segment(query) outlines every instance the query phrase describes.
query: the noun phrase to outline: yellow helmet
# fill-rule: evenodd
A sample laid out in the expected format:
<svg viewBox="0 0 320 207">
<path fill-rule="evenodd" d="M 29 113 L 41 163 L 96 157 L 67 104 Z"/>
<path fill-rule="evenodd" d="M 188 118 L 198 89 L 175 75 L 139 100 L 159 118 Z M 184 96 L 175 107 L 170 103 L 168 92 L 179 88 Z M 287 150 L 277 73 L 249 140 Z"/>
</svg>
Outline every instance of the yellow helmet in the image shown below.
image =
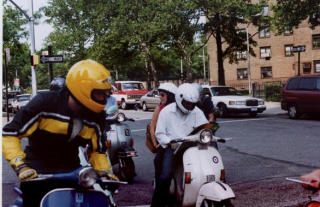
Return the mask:
<svg viewBox="0 0 320 207">
<path fill-rule="evenodd" d="M 82 104 L 87 108 L 94 112 L 98 113 L 102 111 L 105 107 L 106 103 L 106 91 L 111 88 L 111 76 L 109 71 L 102 65 L 95 61 L 89 59 L 87 60 L 79 61 L 71 67 L 66 77 L 66 85 L 69 90 L 74 97 Z M 101 98 L 99 99 L 96 98 L 95 94 L 99 94 Z"/>
</svg>

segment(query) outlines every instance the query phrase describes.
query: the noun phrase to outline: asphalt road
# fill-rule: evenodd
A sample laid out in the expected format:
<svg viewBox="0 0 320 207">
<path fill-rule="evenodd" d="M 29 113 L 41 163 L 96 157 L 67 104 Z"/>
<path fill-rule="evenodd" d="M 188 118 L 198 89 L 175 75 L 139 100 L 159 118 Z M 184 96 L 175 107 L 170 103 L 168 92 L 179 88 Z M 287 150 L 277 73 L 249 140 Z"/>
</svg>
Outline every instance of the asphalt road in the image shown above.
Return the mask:
<svg viewBox="0 0 320 207">
<path fill-rule="evenodd" d="M 227 182 L 235 192 L 237 198 L 232 202 L 238 207 L 264 206 L 281 207 L 295 207 L 302 206 L 302 203 L 306 202 L 311 192 L 306 191 L 298 184 L 289 182 L 284 179 L 287 177 L 295 177 L 320 167 L 320 162 L 319 158 L 320 136 L 319 130 L 320 124 L 320 118 L 305 117 L 299 120 L 289 120 L 286 115 L 273 115 L 263 114 L 255 118 L 249 118 L 245 116 L 236 116 L 217 120 L 221 127 L 216 135 L 223 137 L 231 137 L 232 139 L 226 143 L 219 145 L 226 171 L 227 177 Z M 153 154 L 148 151 L 144 144 L 145 134 L 145 127 L 151 116 L 152 112 L 133 112 L 127 111 L 127 115 L 137 119 L 135 123 L 129 123 L 132 129 L 132 133 L 135 141 L 135 148 L 140 156 L 134 159 L 137 171 L 137 176 L 133 184 L 120 186 L 120 193 L 115 198 L 119 206 L 147 205 L 150 204 L 153 191 L 152 186 L 152 181 L 154 172 L 153 167 Z M 6 162 L 3 165 L 3 206 L 7 206 L 15 198 L 12 192 L 12 186 L 17 185 L 16 177 Z"/>
</svg>

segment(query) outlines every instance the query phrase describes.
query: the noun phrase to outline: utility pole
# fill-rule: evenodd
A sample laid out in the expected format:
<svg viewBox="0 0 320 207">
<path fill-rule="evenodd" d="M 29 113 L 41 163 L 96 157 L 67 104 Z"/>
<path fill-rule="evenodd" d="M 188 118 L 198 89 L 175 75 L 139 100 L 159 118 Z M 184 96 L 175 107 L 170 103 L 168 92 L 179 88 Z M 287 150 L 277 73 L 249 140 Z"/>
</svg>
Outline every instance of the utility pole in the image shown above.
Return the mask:
<svg viewBox="0 0 320 207">
<path fill-rule="evenodd" d="M 248 69 L 248 85 L 249 93 L 252 97 L 252 90 L 251 75 L 250 60 L 250 55 L 249 51 L 250 53 L 249 38 L 249 34 L 248 29 L 249 25 L 248 23 L 246 29 L 247 45 L 247 53 Z"/>
<path fill-rule="evenodd" d="M 29 22 L 30 35 L 31 43 L 31 54 L 32 56 L 35 52 L 35 43 L 34 26 L 33 8 L 33 0 L 29 0 L 31 1 L 31 17 L 28 16 L 13 0 L 9 0 L 19 11 L 23 13 L 23 14 L 27 19 Z M 31 67 L 32 83 L 32 96 L 35 96 L 37 92 L 37 88 L 36 75 L 35 66 L 32 65 Z"/>
</svg>

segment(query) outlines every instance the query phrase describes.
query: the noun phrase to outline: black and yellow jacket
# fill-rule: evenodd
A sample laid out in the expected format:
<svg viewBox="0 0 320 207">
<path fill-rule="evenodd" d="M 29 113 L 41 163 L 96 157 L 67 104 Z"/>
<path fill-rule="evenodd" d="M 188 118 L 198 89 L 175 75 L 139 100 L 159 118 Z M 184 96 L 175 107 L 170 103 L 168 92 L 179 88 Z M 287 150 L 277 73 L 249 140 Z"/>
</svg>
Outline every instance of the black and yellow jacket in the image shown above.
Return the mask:
<svg viewBox="0 0 320 207">
<path fill-rule="evenodd" d="M 73 114 L 67 104 L 70 93 L 66 88 L 58 92 L 51 91 L 39 94 L 35 97 L 23 108 L 18 112 L 12 121 L 6 124 L 3 128 L 2 148 L 4 157 L 12 164 L 17 157 L 24 157 L 28 165 L 41 173 L 46 173 L 63 172 L 73 170 L 80 166 L 80 162 L 78 156 L 78 147 L 89 145 L 90 153 L 89 160 L 95 170 L 110 170 L 111 166 L 103 149 L 104 141 L 103 136 L 105 128 L 104 116 L 103 112 L 99 114 L 91 112 L 88 110 L 81 114 Z M 70 138 L 74 118 L 82 119 L 83 127 L 77 136 L 71 140 Z M 27 137 L 29 142 L 23 152 L 20 141 L 23 137 Z"/>
</svg>

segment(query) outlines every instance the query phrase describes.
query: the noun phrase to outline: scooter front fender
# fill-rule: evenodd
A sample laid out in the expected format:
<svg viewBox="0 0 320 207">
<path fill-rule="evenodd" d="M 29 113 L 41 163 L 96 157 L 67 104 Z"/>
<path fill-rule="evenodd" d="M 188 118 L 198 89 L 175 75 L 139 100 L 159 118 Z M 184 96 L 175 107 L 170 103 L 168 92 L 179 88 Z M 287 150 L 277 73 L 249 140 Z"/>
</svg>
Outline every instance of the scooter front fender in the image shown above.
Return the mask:
<svg viewBox="0 0 320 207">
<path fill-rule="evenodd" d="M 230 187 L 230 186 L 224 183 L 217 181 L 219 182 L 213 182 L 207 183 L 202 185 L 199 191 L 196 204 L 196 207 L 200 207 L 202 203 L 205 199 L 214 201 L 219 202 L 223 200 L 234 198 L 235 198 L 235 195 L 233 191 Z"/>
</svg>

